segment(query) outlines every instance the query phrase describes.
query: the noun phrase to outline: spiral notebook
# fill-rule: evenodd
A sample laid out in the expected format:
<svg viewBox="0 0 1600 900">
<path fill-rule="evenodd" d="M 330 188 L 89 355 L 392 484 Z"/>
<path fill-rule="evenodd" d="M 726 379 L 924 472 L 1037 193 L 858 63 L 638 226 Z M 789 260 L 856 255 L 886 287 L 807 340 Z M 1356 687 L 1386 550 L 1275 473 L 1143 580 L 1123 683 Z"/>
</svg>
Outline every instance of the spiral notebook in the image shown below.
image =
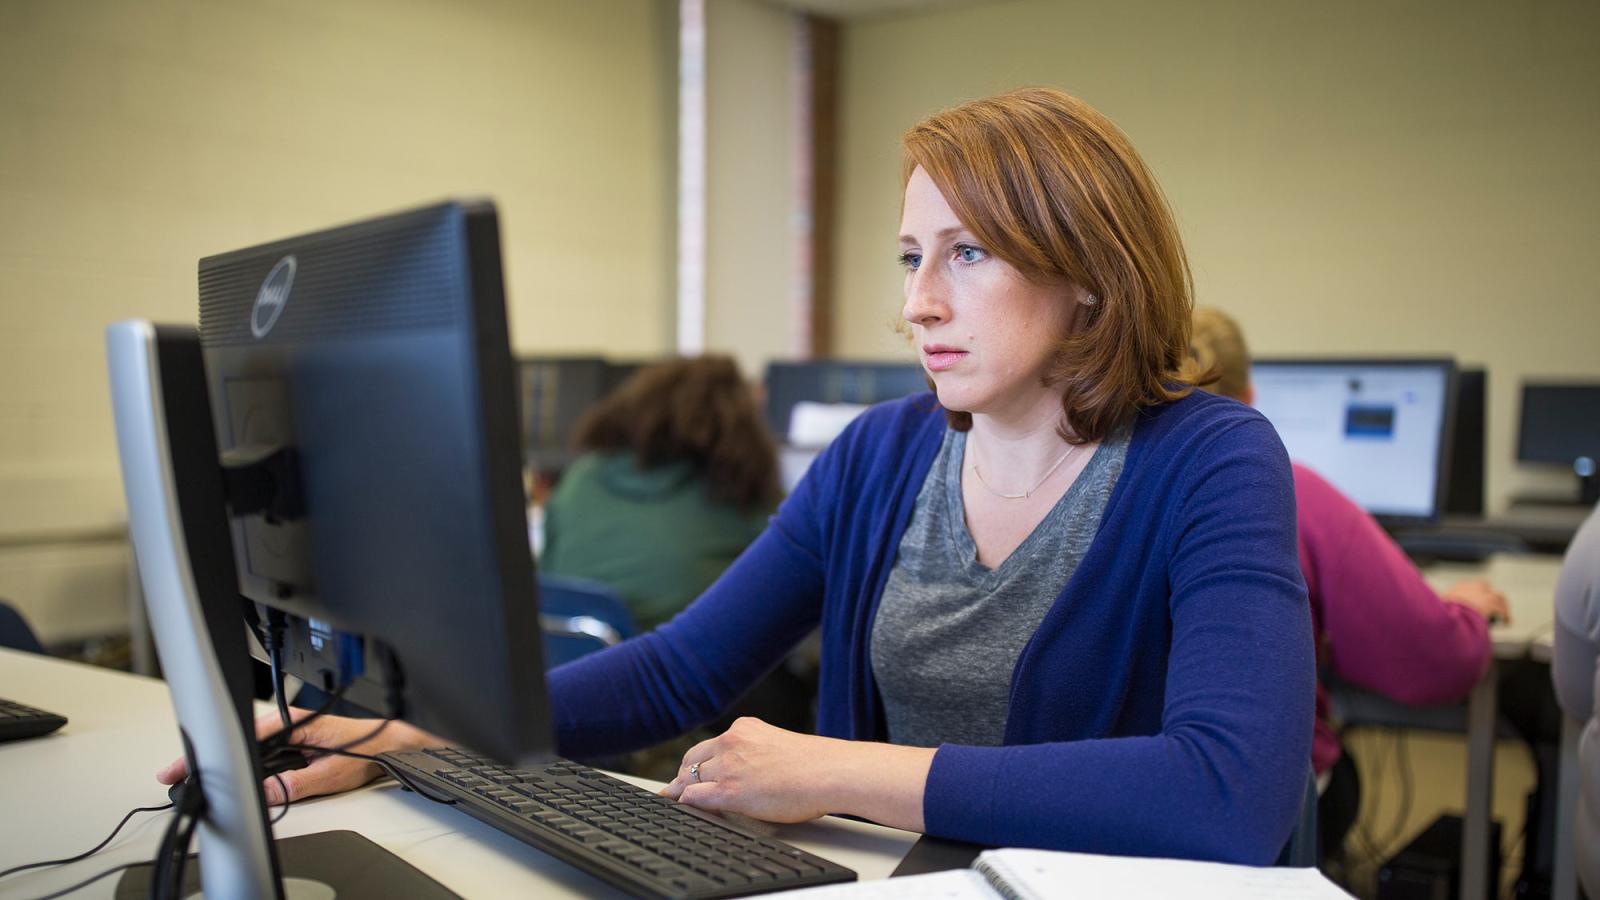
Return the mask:
<svg viewBox="0 0 1600 900">
<path fill-rule="evenodd" d="M 985 850 L 970 869 L 791 891 L 782 895 L 804 900 L 866 900 L 914 897 L 936 900 L 1044 900 L 1051 897 L 1078 900 L 1169 900 L 1174 897 L 1208 900 L 1352 900 L 1349 896 L 1314 868 L 1266 868 L 1181 860 L 1123 857 L 1024 849 Z"/>
</svg>

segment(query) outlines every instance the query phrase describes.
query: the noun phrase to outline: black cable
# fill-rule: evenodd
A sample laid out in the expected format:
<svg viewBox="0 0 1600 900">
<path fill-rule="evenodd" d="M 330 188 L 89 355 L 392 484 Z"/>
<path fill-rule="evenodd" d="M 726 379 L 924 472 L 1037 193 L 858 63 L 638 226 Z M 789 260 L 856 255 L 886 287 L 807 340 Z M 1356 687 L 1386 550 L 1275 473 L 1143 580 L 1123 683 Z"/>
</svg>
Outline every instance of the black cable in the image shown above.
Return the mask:
<svg viewBox="0 0 1600 900">
<path fill-rule="evenodd" d="M 265 649 L 268 655 L 274 694 L 281 721 L 284 729 L 289 730 L 293 725 L 291 720 L 285 688 L 285 674 L 283 664 L 284 637 L 287 626 L 287 619 L 284 611 L 268 607 L 267 612 L 267 619 Z"/>
<path fill-rule="evenodd" d="M 83 881 L 36 899 L 37 900 L 54 900 L 81 889 L 110 875 L 144 864 L 143 862 L 137 861 L 123 864 L 101 872 Z"/>
<path fill-rule="evenodd" d="M 290 745 L 286 749 L 305 751 L 329 755 L 336 755 L 365 760 L 376 764 L 405 788 L 432 801 L 446 805 L 457 805 L 457 800 L 453 798 L 436 796 L 426 791 L 387 761 L 377 756 L 345 750 L 335 750 L 307 745 Z"/>
<path fill-rule="evenodd" d="M 282 648 L 276 645 L 269 650 L 269 664 L 275 700 L 282 724 L 285 729 L 290 729 L 293 725 L 290 715 L 286 693 L 285 676 L 282 660 Z"/>
<path fill-rule="evenodd" d="M 170 802 L 162 806 L 134 808 L 127 813 L 107 838 L 88 851 L 71 857 L 26 864 L 0 871 L 0 878 L 29 869 L 68 864 L 82 860 L 96 853 L 108 845 L 133 816 L 140 812 L 150 812 L 161 811 L 172 808 L 175 804 Z"/>
<path fill-rule="evenodd" d="M 272 776 L 277 782 L 284 799 L 283 808 L 279 814 L 274 818 L 270 820 L 269 825 L 274 826 L 280 822 L 288 813 L 291 803 L 290 796 L 281 774 L 275 773 Z"/>
<path fill-rule="evenodd" d="M 156 898 L 164 898 L 169 896 L 168 880 L 170 876 L 171 850 L 185 815 L 186 803 L 193 788 L 192 783 L 186 783 L 177 797 L 177 809 L 164 832 L 151 866 L 151 897 Z"/>
<path fill-rule="evenodd" d="M 304 756 L 337 755 L 366 760 L 376 763 L 388 774 L 407 788 L 437 802 L 448 802 L 443 799 L 432 796 L 420 790 L 408 779 L 403 777 L 392 765 L 376 756 L 354 752 L 350 748 L 370 741 L 391 724 L 392 720 L 384 720 L 375 728 L 359 737 L 334 747 L 325 747 L 312 745 L 279 743 L 273 740 L 288 732 L 278 732 L 261 741 L 261 748 L 263 769 L 272 777 L 277 779 L 285 801 L 285 808 L 271 823 L 276 824 L 287 812 L 290 801 L 289 792 L 279 773 L 295 767 L 284 755 L 297 754 L 293 762 L 298 763 Z"/>
<path fill-rule="evenodd" d="M 270 742 L 287 740 L 293 731 L 302 729 L 321 718 L 330 714 L 335 706 L 343 697 L 349 685 L 345 685 L 328 695 L 326 700 L 314 711 L 302 719 L 261 740 L 263 744 Z"/>
<path fill-rule="evenodd" d="M 194 832 L 202 817 L 197 814 L 191 817 L 179 836 L 174 853 L 174 866 L 169 897 L 173 900 L 177 900 L 182 896 L 184 877 L 189 855 L 188 849 L 192 841 Z"/>
<path fill-rule="evenodd" d="M 156 857 L 150 864 L 153 891 L 156 896 L 176 896 L 180 892 L 190 844 L 195 830 L 203 816 L 204 797 L 194 790 L 192 782 L 181 790 L 177 801 L 154 807 L 141 807 L 130 810 L 107 837 L 91 849 L 75 856 L 26 864 L 0 871 L 0 878 L 31 869 L 70 864 L 90 857 L 110 844 L 136 813 L 177 809 L 162 837 Z M 281 660 L 283 613 L 269 609 L 269 621 L 264 643 L 272 659 L 274 688 L 284 729 L 261 741 L 261 750 L 275 754 L 279 751 L 307 751 L 317 754 L 354 756 L 374 761 L 404 785 L 430 799 L 453 804 L 454 800 L 435 798 L 415 788 L 386 762 L 373 757 L 349 752 L 349 748 L 373 739 L 390 723 L 387 719 L 366 735 L 335 748 L 312 747 L 285 743 L 296 729 L 302 728 L 329 713 L 346 690 L 342 687 L 309 716 L 297 723 L 291 722 L 284 693 Z M 51 900 L 80 889 L 108 876 L 144 863 L 132 862 L 115 867 L 39 900 Z M 284 818 L 290 808 L 289 793 L 280 772 L 292 767 L 287 765 L 268 773 L 277 779 L 285 801 L 283 810 L 269 823 L 275 825 Z"/>
<path fill-rule="evenodd" d="M 204 814 L 206 805 L 204 795 L 195 779 L 184 783 L 176 798 L 176 811 L 163 836 L 151 864 L 151 896 L 157 898 L 176 898 L 181 890 L 181 881 L 189 844 L 195 829 Z"/>
<path fill-rule="evenodd" d="M 305 767 L 307 756 L 337 754 L 373 739 L 387 727 L 391 720 L 385 720 L 374 729 L 360 737 L 335 747 L 324 747 L 309 745 L 293 745 L 284 743 L 281 737 L 290 732 L 278 732 L 259 742 L 258 749 L 264 773 L 269 776 L 276 776 L 283 772 Z"/>
</svg>

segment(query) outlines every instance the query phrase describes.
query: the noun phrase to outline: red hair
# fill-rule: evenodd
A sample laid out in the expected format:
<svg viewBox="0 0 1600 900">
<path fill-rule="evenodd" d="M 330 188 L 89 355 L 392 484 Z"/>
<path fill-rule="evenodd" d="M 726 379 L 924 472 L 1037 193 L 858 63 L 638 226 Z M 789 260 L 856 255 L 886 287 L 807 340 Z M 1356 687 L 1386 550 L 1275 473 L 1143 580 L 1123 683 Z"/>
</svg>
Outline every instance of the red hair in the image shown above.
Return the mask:
<svg viewBox="0 0 1600 900">
<path fill-rule="evenodd" d="M 1125 135 L 1107 118 L 1074 96 L 1050 88 L 1025 88 L 933 114 L 904 134 L 903 184 L 919 166 L 930 176 L 960 220 L 989 250 L 1033 280 L 1068 280 L 1096 297 L 1081 313 L 1076 331 L 1063 337 L 1045 383 L 1062 391 L 1063 437 L 1076 443 L 1102 440 L 1140 408 L 1174 400 L 1194 389 L 1189 370 L 1192 278 L 1171 211 L 1155 180 Z M 952 427 L 965 431 L 972 422 L 968 412 L 946 411 Z"/>
</svg>

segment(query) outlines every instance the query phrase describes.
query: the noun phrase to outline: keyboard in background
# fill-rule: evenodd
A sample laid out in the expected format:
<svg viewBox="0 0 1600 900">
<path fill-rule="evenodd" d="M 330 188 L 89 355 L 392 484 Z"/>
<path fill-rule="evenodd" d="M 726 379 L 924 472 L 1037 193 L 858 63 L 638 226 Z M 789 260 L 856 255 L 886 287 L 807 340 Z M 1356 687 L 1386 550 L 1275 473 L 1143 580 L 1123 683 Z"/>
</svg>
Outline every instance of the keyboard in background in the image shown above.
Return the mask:
<svg viewBox="0 0 1600 900">
<path fill-rule="evenodd" d="M 60 728 L 67 723 L 67 719 L 62 716 L 12 701 L 0 699 L 0 741 L 16 740 L 34 737 L 50 733 Z"/>
<path fill-rule="evenodd" d="M 757 834 L 588 767 L 559 759 L 536 769 L 510 769 L 476 754 L 454 748 L 383 754 L 383 758 L 422 787 L 457 800 L 456 808 L 502 831 L 636 895 L 669 898 L 732 897 L 855 880 L 855 872 L 778 841 Z"/>
</svg>

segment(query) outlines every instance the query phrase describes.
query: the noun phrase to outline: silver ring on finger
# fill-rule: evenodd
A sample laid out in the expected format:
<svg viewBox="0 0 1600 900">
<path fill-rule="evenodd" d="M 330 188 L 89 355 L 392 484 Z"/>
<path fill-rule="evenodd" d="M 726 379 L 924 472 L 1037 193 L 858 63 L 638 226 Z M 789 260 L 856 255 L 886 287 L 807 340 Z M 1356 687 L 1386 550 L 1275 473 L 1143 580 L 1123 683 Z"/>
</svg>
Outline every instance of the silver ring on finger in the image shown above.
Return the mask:
<svg viewBox="0 0 1600 900">
<path fill-rule="evenodd" d="M 689 773 L 694 779 L 696 783 L 703 783 L 700 773 L 701 762 L 696 762 L 690 766 Z"/>
</svg>

